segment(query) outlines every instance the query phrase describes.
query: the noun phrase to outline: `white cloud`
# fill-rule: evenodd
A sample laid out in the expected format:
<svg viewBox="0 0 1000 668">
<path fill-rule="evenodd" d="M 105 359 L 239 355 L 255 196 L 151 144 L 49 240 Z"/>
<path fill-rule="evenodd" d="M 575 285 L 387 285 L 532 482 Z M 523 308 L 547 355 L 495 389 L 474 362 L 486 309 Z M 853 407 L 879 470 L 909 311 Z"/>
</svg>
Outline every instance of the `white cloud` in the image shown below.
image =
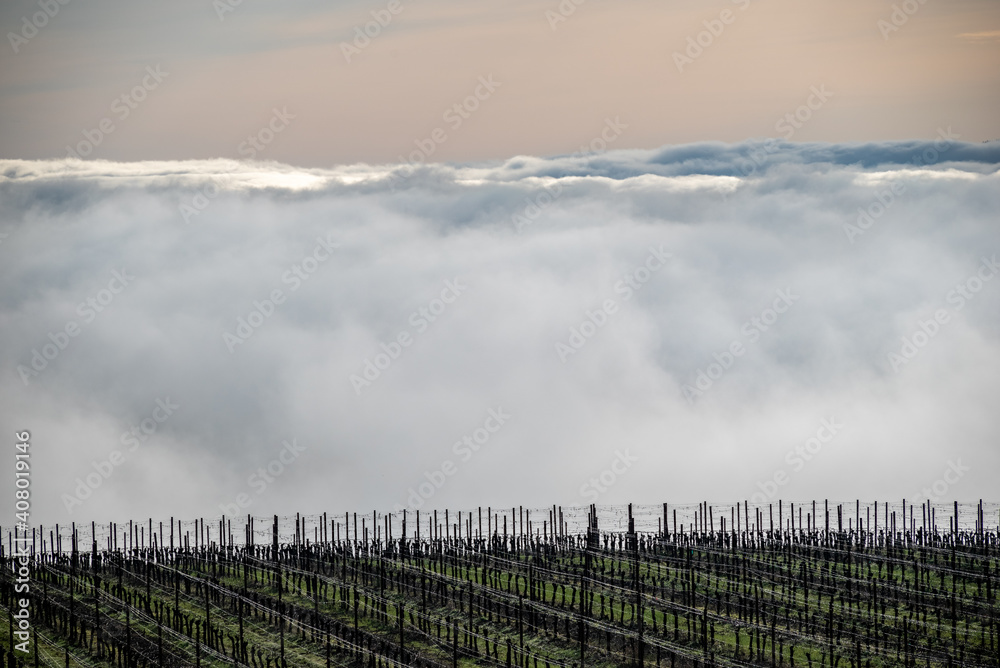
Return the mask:
<svg viewBox="0 0 1000 668">
<path fill-rule="evenodd" d="M 2 428 L 33 430 L 39 520 L 210 515 L 247 488 L 247 478 L 293 437 L 309 448 L 253 505 L 254 513 L 389 509 L 453 454 L 452 444 L 482 424 L 489 409 L 502 406 L 513 418 L 433 498 L 437 506 L 575 503 L 581 486 L 626 446 L 641 461 L 600 502 L 746 498 L 831 414 L 846 425 L 818 464 L 797 472 L 783 497 L 906 495 L 957 456 L 974 468 L 951 493 L 965 499 L 989 494 L 997 466 L 995 401 L 1000 375 L 1000 281 L 987 280 L 959 312 L 947 295 L 999 249 L 996 176 L 1000 148 L 952 143 L 934 165 L 921 161 L 931 144 L 909 142 L 878 145 L 787 144 L 748 171 L 746 157 L 756 146 L 710 144 L 467 165 L 358 165 L 316 170 L 222 160 L 179 162 L 0 161 L 0 277 Z M 120 437 L 166 395 L 183 406 L 68 519 L 59 497 L 120 444 Z M 936 309 L 951 309 L 950 323 L 897 374 L 887 359 Z M 609 298 L 620 307 L 564 365 L 554 347 Z M 891 207 L 852 245 L 843 231 L 896 178 L 906 185 Z M 412 339 L 359 397 L 349 379 L 403 332 Z M 736 341 L 746 350 L 691 404 L 681 390 Z M 17 372 L 71 323 L 81 329 L 27 385 Z M 113 269 L 136 277 L 88 322 L 78 305 L 107 287 Z M 625 281 L 661 245 L 673 257 L 626 299 Z M 562 190 L 519 234 L 510 218 L 555 181 Z M 445 280 L 469 285 L 461 297 L 435 313 Z M 777 289 L 800 296 L 787 312 L 768 324 Z M 231 354 L 223 338 L 243 319 L 255 329 Z M 179 208 L 212 188 L 187 224 Z M 341 244 L 320 261 L 320 239 Z"/>
</svg>

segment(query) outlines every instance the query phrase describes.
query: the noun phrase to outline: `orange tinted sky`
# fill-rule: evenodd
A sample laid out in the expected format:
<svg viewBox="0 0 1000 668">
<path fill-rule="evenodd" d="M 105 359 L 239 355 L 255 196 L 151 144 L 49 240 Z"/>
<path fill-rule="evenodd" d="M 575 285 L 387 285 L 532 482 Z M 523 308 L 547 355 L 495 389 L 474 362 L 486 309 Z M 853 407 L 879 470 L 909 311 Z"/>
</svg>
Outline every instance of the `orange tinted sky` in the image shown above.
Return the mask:
<svg viewBox="0 0 1000 668">
<path fill-rule="evenodd" d="M 7 3 L 0 12 L 5 37 L 0 74 L 0 156 L 10 158 L 62 157 L 107 117 L 114 126 L 87 157 L 126 160 L 249 156 L 240 144 L 269 125 L 275 106 L 295 116 L 254 157 L 304 165 L 395 161 L 440 128 L 431 160 L 469 160 L 572 152 L 600 135 L 608 117 L 626 125 L 611 147 L 621 148 L 786 135 L 775 123 L 808 101 L 811 87 L 825 87 L 833 96 L 819 103 L 790 138 L 794 141 L 838 141 L 934 138 L 937 128 L 950 126 L 966 141 L 1000 138 L 1000 3 L 993 0 L 916 0 L 896 4 L 898 29 L 884 35 L 877 22 L 892 21 L 895 3 L 869 0 L 718 0 L 711 2 L 596 1 L 525 0 L 458 2 L 400 0 L 390 22 L 348 62 L 341 46 L 378 11 L 385 19 L 389 0 L 331 4 L 322 2 L 273 3 L 245 0 L 220 18 L 212 2 L 183 0 L 165 6 L 94 1 L 67 4 L 28 40 L 11 38 L 39 8 L 34 2 Z M 111 107 L 113 100 L 142 82 L 146 67 L 159 64 L 168 75 L 123 119 Z M 480 77 L 490 76 L 500 85 L 457 125 L 444 112 L 475 92 Z M 700 36 L 708 45 L 679 71 L 674 58 L 706 29 L 705 21 L 720 34 Z"/>
</svg>

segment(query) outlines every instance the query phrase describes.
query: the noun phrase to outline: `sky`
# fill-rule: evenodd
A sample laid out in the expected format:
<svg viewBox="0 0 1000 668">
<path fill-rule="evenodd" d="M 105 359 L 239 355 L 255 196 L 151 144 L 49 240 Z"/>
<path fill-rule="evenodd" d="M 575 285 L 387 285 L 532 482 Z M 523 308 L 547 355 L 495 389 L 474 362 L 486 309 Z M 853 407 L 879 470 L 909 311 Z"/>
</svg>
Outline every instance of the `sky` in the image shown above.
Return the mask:
<svg viewBox="0 0 1000 668">
<path fill-rule="evenodd" d="M 30 440 L 32 518 L 37 523 L 411 509 L 797 500 L 996 500 L 1000 333 L 998 78 L 999 2 L 635 2 L 297 2 L 44 2 L 4 4 L 0 107 L 0 422 L 12 463 L 19 440 Z M 14 477 L 0 479 L 0 528 L 14 515 Z"/>
<path fill-rule="evenodd" d="M 113 160 L 245 158 L 239 146 L 268 123 L 275 107 L 295 116 L 288 128 L 255 157 L 302 166 L 396 162 L 439 127 L 448 134 L 432 155 L 434 160 L 459 161 L 571 153 L 592 140 L 610 116 L 630 126 L 614 148 L 644 148 L 713 140 L 729 142 L 768 137 L 827 142 L 933 139 L 937 128 L 952 125 L 971 142 L 1000 138 L 1000 4 L 995 0 L 821 1 L 815 0 L 617 0 L 483 0 L 475 3 L 433 0 L 375 0 L 268 2 L 257 0 L 178 0 L 170 3 L 55 0 L 55 15 L 47 18 L 36 0 L 13 0 L 0 6 L 0 24 L 6 37 L 0 53 L 0 156 L 27 159 L 64 157 L 106 118 L 115 126 L 86 157 Z M 476 91 L 480 77 L 492 77 L 498 87 L 456 126 L 442 117 Z M 775 125 L 807 102 L 814 86 L 830 96 L 792 136 Z M 121 102 L 147 75 L 147 66 L 165 73 L 154 90 L 140 91 L 142 102 Z"/>
</svg>

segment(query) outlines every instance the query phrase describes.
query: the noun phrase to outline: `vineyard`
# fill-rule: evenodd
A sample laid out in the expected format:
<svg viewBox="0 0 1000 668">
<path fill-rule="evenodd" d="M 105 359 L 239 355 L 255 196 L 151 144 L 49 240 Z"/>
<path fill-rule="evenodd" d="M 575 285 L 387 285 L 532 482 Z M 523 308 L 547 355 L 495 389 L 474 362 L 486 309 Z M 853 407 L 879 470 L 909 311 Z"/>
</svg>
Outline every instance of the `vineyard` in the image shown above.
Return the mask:
<svg viewBox="0 0 1000 668">
<path fill-rule="evenodd" d="M 996 507 L 868 504 L 770 504 L 756 507 L 746 503 L 723 506 L 511 509 L 326 516 L 223 519 L 59 527 L 7 532 L 0 553 L 3 563 L 0 602 L 9 621 L 0 628 L 0 666 L 180 666 L 282 668 L 287 666 L 422 667 L 520 666 L 525 668 L 643 666 L 686 668 L 753 666 L 777 668 L 1000 667 L 1000 540 Z M 14 616 L 25 605 L 30 623 Z"/>
</svg>

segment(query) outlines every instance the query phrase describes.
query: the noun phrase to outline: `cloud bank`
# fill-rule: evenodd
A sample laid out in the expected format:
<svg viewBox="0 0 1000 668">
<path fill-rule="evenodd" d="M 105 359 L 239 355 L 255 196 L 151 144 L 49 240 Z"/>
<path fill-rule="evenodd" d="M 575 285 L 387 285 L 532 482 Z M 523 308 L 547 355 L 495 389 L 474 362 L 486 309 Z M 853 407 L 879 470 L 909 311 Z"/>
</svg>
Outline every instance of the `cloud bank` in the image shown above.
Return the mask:
<svg viewBox="0 0 1000 668">
<path fill-rule="evenodd" d="M 997 274 L 1000 145 L 960 143 L 944 129 L 937 141 L 870 144 L 713 143 L 473 164 L 350 165 L 326 170 L 223 160 L 178 162 L 0 161 L 0 329 L 4 433 L 31 430 L 37 521 L 219 515 L 225 507 L 259 515 L 347 510 L 745 499 L 989 497 L 998 466 L 996 398 L 1000 392 L 1000 281 Z M 932 487 L 950 469 L 947 492 Z"/>
</svg>

